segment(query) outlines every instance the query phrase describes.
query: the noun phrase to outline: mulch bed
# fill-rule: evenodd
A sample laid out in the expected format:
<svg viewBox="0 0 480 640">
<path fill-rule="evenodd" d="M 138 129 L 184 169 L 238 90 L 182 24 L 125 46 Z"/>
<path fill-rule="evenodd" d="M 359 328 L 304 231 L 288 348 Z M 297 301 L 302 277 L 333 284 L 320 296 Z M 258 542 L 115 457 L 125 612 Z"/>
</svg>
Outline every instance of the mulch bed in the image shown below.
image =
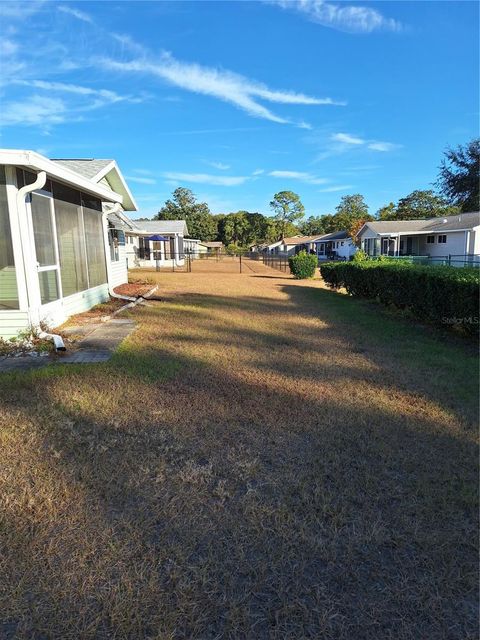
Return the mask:
<svg viewBox="0 0 480 640">
<path fill-rule="evenodd" d="M 114 292 L 120 295 L 124 295 L 134 297 L 138 297 L 143 296 L 149 292 L 153 288 L 153 284 L 133 283 L 126 283 L 121 285 L 120 285 L 114 289 Z"/>
</svg>

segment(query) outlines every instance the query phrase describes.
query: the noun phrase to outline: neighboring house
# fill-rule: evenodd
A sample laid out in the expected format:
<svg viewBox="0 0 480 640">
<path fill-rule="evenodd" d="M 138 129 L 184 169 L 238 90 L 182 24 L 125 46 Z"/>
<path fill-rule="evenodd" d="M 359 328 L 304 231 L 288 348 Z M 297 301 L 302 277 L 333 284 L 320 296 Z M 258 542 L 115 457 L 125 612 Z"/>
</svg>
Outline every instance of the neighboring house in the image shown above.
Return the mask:
<svg viewBox="0 0 480 640">
<path fill-rule="evenodd" d="M 351 256 L 353 256 L 356 251 L 355 245 L 352 239 L 346 231 L 340 231 L 320 236 L 315 242 L 317 256 L 319 260 L 333 259 L 337 259 L 349 260 Z"/>
<path fill-rule="evenodd" d="M 440 217 L 422 220 L 380 221 L 367 222 L 360 230 L 358 234 L 362 249 L 370 256 L 384 255 L 397 256 L 426 256 L 434 258 L 457 258 L 459 263 L 465 259 L 474 259 L 480 257 L 480 212 L 471 212 L 445 217 Z"/>
<path fill-rule="evenodd" d="M 307 253 L 315 253 L 315 242 L 321 237 L 318 235 L 316 236 L 296 236 L 282 239 L 278 247 L 278 253 L 290 255 L 294 255 L 303 250 L 307 251 Z"/>
<path fill-rule="evenodd" d="M 216 241 L 201 241 L 199 245 L 201 247 L 207 248 L 206 249 L 207 254 L 215 254 L 222 253 L 224 250 L 224 246 L 222 242 Z"/>
<path fill-rule="evenodd" d="M 136 204 L 114 160 L 51 160 L 35 152 L 22 150 L 0 150 L 0 337 L 11 337 L 32 326 L 38 326 L 42 321 L 53 327 L 62 323 L 71 315 L 82 312 L 107 299 L 114 286 L 127 281 L 126 259 L 122 246 L 121 224 L 127 224 L 123 210 L 136 211 Z"/>
<path fill-rule="evenodd" d="M 193 259 L 199 258 L 200 254 L 207 253 L 207 247 L 205 247 L 200 239 L 184 238 L 184 247 L 185 253 L 189 255 Z"/>
<path fill-rule="evenodd" d="M 157 221 L 129 221 L 134 227 L 126 230 L 126 255 L 129 268 L 140 267 L 155 267 L 157 263 L 161 266 L 184 265 L 185 252 L 184 241 L 184 236 L 188 234 L 187 226 L 184 220 L 159 220 Z M 152 240 L 152 236 L 161 236 L 166 240 Z"/>
<path fill-rule="evenodd" d="M 272 243 L 262 245 L 261 251 L 264 253 L 271 254 L 278 254 L 279 252 L 279 248 L 283 241 L 279 240 Z"/>
</svg>

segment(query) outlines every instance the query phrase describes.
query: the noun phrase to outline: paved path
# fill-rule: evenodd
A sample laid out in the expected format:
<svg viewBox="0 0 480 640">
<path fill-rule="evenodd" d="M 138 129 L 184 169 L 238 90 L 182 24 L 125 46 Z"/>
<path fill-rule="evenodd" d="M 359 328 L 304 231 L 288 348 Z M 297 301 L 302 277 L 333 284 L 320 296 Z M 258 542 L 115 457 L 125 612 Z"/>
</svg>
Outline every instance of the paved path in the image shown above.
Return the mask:
<svg viewBox="0 0 480 640">
<path fill-rule="evenodd" d="M 67 351 L 63 353 L 59 353 L 52 357 L 30 356 L 15 358 L 7 358 L 0 361 L 0 373 L 15 371 L 21 371 L 38 368 L 52 364 L 90 364 L 108 361 L 119 344 L 135 329 L 134 320 L 114 318 L 100 325 L 95 325 L 82 340 L 77 343 L 78 348 L 74 351 Z M 86 328 L 78 327 L 78 334 Z"/>
</svg>

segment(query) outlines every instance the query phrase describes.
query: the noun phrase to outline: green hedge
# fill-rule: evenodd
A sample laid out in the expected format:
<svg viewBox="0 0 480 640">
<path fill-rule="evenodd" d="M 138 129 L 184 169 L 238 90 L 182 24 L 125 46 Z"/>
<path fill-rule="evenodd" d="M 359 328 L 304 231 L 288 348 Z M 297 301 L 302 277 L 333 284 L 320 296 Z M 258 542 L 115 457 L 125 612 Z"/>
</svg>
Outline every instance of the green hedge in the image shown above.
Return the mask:
<svg viewBox="0 0 480 640">
<path fill-rule="evenodd" d="M 455 326 L 472 335 L 478 334 L 479 298 L 480 273 L 477 269 L 466 267 L 461 268 L 445 266 L 424 266 L 401 262 L 390 262 L 364 261 L 344 263 L 325 263 L 320 266 L 321 276 L 329 286 L 336 289 L 344 287 L 349 294 L 377 300 L 386 305 L 392 304 L 401 309 L 408 309 L 415 317 L 444 326 Z"/>
<path fill-rule="evenodd" d="M 296 255 L 289 258 L 289 263 L 290 271 L 296 279 L 305 279 L 314 277 L 317 266 L 317 257 L 313 254 L 308 254 L 304 249 Z"/>
</svg>

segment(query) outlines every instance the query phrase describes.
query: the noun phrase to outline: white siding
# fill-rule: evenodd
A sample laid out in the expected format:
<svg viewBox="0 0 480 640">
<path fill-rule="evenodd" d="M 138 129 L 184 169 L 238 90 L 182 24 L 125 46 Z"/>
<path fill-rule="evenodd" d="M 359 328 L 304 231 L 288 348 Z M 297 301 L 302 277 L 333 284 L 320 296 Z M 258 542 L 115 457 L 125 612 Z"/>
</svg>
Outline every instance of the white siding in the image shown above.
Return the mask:
<svg viewBox="0 0 480 640">
<path fill-rule="evenodd" d="M 71 316 L 86 311 L 92 307 L 108 300 L 109 298 L 108 287 L 107 283 L 99 286 L 74 294 L 63 299 L 62 303 L 63 311 L 63 316 L 58 323 L 59 324 Z"/>
<path fill-rule="evenodd" d="M 0 337 L 5 338 L 15 337 L 21 331 L 25 330 L 29 325 L 28 313 L 24 311 L 10 311 L 2 310 L 0 313 Z"/>
<path fill-rule="evenodd" d="M 464 231 L 459 232 L 446 232 L 442 234 L 437 233 L 428 235 L 434 235 L 435 239 L 435 242 L 431 244 L 426 244 L 426 238 L 426 236 L 421 236 L 422 241 L 425 243 L 422 247 L 422 252 L 430 256 L 463 255 L 466 253 L 466 249 L 465 245 L 466 235 Z M 438 243 L 438 239 L 439 235 L 446 235 L 446 243 Z"/>
<path fill-rule="evenodd" d="M 128 282 L 127 258 L 126 245 L 119 245 L 118 249 L 119 257 L 118 261 L 110 261 L 110 281 L 111 287 L 115 288 L 120 285 Z"/>
</svg>

